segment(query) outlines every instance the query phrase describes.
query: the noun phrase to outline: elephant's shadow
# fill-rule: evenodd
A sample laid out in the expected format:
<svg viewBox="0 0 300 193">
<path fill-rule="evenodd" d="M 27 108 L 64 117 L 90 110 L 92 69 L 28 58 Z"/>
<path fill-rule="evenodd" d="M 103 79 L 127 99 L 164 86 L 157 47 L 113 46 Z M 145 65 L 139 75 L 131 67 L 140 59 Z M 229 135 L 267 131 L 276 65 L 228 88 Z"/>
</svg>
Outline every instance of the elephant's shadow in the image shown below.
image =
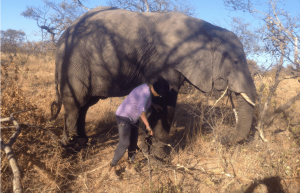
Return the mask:
<svg viewBox="0 0 300 193">
<path fill-rule="evenodd" d="M 254 192 L 255 188 L 262 184 L 266 185 L 268 193 L 283 193 L 285 192 L 283 187 L 280 182 L 281 182 L 281 178 L 277 176 L 273 177 L 265 178 L 262 180 L 256 181 L 252 184 L 246 189 L 245 193 L 250 193 Z"/>
</svg>

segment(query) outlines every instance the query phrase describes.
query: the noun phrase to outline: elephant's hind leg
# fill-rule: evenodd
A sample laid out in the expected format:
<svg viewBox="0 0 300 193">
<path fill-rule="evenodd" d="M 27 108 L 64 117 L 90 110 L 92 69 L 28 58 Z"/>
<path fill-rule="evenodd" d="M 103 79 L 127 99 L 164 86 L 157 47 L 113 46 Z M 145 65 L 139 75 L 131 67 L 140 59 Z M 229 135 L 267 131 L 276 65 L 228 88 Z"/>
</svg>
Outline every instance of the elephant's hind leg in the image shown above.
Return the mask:
<svg viewBox="0 0 300 193">
<path fill-rule="evenodd" d="M 85 130 L 86 121 L 86 116 L 88 109 L 99 101 L 100 97 L 91 97 L 88 102 L 84 106 L 80 107 L 79 112 L 79 116 L 77 122 L 78 128 L 77 126 L 78 139 L 80 139 L 82 141 L 81 144 L 84 143 L 86 143 L 87 138 Z"/>
<path fill-rule="evenodd" d="M 75 100 L 71 97 L 64 97 L 63 103 L 64 107 L 65 113 L 64 112 L 65 120 L 63 134 L 61 141 L 63 145 L 69 145 L 71 140 L 73 142 L 75 137 L 77 139 L 78 124 L 77 121 L 79 117 L 79 114 L 80 108 L 79 104 L 75 102 Z"/>
<path fill-rule="evenodd" d="M 100 97 L 91 97 L 85 104 L 81 106 L 75 103 L 73 99 L 70 97 L 67 102 L 64 103 L 65 113 L 65 125 L 63 133 L 62 142 L 63 145 L 73 145 L 73 143 L 79 143 L 79 145 L 82 145 L 86 143 L 87 135 L 86 137 L 85 126 L 85 120 L 87 112 L 89 107 L 95 104 L 99 101 Z"/>
</svg>

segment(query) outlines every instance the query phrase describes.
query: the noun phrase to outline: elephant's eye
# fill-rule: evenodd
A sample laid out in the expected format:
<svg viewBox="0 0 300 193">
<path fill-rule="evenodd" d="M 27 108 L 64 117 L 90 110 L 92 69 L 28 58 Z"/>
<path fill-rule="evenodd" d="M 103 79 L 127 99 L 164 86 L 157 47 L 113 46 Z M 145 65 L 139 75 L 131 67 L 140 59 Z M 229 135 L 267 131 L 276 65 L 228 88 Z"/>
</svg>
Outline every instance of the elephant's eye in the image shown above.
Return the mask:
<svg viewBox="0 0 300 193">
<path fill-rule="evenodd" d="M 238 61 L 234 61 L 235 64 L 238 65 Z"/>
</svg>

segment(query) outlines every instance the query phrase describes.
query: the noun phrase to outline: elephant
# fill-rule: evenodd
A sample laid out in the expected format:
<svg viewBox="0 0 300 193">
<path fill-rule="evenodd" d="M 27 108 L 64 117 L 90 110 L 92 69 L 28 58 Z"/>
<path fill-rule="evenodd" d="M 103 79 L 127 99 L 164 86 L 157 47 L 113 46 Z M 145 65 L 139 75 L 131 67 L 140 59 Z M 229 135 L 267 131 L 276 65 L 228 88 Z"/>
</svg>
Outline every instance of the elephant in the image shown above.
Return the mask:
<svg viewBox="0 0 300 193">
<path fill-rule="evenodd" d="M 224 144 L 243 140 L 249 132 L 252 122 L 256 97 L 256 89 L 248 67 L 242 44 L 233 32 L 211 24 L 203 20 L 175 12 L 169 13 L 159 13 L 137 12 L 108 7 L 91 9 L 78 18 L 64 31 L 57 44 L 55 63 L 55 79 L 57 100 L 52 103 L 52 119 L 56 118 L 63 104 L 65 110 L 63 135 L 61 142 L 66 145 L 74 142 L 83 144 L 87 138 L 85 131 L 85 118 L 89 107 L 95 104 L 101 99 L 126 96 L 136 87 L 144 83 L 153 83 L 159 75 L 168 81 L 170 88 L 167 98 L 157 98 L 153 100 L 164 108 L 161 112 L 152 111 L 149 116 L 149 122 L 154 131 L 153 146 L 157 148 L 158 156 L 168 137 L 175 110 L 178 92 L 184 81 L 187 81 L 200 91 L 207 93 L 214 89 L 221 91 L 227 90 L 236 94 L 238 109 L 238 121 L 235 132 L 222 136 L 220 142 Z"/>
</svg>

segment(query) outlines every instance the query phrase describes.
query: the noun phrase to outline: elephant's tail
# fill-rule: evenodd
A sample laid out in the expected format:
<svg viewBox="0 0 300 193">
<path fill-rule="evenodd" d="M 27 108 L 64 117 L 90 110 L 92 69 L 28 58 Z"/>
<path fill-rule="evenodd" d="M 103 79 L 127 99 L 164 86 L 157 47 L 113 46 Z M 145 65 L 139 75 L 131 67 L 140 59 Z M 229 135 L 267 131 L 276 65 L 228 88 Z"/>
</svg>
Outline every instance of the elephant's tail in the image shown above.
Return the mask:
<svg viewBox="0 0 300 193">
<path fill-rule="evenodd" d="M 51 121 L 57 118 L 58 115 L 61 109 L 62 103 L 58 87 L 58 83 L 56 81 L 56 100 L 51 103 L 51 116 L 50 121 Z"/>
</svg>

